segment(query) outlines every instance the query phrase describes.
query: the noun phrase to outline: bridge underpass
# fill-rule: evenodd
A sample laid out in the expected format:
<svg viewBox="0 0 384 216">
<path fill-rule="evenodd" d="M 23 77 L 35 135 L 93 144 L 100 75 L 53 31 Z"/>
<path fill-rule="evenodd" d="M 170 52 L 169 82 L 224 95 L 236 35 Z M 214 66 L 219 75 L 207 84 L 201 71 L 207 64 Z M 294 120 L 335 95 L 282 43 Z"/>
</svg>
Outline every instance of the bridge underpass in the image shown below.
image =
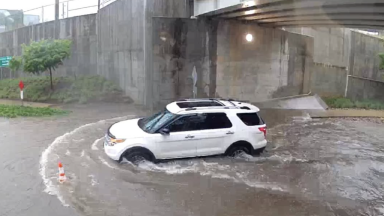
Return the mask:
<svg viewBox="0 0 384 216">
<path fill-rule="evenodd" d="M 229 1 L 223 0 L 195 0 L 195 16 L 212 18 L 213 19 L 233 19 L 256 23 L 260 26 L 271 27 L 304 27 L 308 26 L 317 27 L 344 27 L 366 29 L 384 29 L 384 0 L 259 0 L 249 1 L 233 0 Z"/>
</svg>

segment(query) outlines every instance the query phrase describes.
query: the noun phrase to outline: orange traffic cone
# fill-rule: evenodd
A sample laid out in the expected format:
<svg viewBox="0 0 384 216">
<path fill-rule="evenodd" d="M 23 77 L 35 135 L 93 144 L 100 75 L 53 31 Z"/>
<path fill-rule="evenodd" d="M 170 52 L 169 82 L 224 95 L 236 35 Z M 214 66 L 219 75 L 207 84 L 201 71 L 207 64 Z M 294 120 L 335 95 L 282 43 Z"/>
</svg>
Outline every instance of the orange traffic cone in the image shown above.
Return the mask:
<svg viewBox="0 0 384 216">
<path fill-rule="evenodd" d="M 61 162 L 58 163 L 59 173 L 59 182 L 62 183 L 66 181 L 66 178 L 63 166 Z"/>
</svg>

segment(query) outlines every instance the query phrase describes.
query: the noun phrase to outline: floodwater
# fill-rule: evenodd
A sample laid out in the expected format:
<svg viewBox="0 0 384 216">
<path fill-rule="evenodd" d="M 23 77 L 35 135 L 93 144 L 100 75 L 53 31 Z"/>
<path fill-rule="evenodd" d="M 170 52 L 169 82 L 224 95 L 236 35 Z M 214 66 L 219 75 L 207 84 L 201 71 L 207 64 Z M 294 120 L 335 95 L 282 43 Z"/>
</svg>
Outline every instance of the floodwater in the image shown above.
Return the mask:
<svg viewBox="0 0 384 216">
<path fill-rule="evenodd" d="M 45 191 L 58 197 L 62 204 L 74 209 L 81 215 L 205 215 L 209 216 L 258 215 L 298 216 L 303 215 L 384 215 L 384 135 L 384 125 L 362 121 L 332 120 L 312 120 L 306 117 L 297 117 L 268 130 L 268 144 L 266 152 L 259 156 L 243 155 L 237 158 L 213 157 L 167 161 L 159 164 L 145 162 L 136 167 L 125 161 L 120 164 L 109 159 L 103 152 L 103 137 L 107 128 L 114 122 L 135 117 L 131 115 L 120 118 L 100 121 L 82 126 L 57 138 L 44 152 L 40 161 L 42 168 L 40 172 L 47 187 Z M 57 164 L 60 160 L 63 164 L 68 180 L 63 185 L 57 182 L 58 173 Z"/>
</svg>

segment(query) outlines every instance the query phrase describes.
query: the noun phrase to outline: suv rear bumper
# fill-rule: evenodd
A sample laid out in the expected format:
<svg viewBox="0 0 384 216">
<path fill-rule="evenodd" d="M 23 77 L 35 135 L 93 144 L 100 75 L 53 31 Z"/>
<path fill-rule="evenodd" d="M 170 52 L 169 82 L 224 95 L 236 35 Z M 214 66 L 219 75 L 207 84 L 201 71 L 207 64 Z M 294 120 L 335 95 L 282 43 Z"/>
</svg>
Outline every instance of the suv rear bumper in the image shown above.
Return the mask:
<svg viewBox="0 0 384 216">
<path fill-rule="evenodd" d="M 267 144 L 267 140 L 265 138 L 264 140 L 257 143 L 253 145 L 253 148 L 255 151 L 262 148 L 265 148 Z"/>
</svg>

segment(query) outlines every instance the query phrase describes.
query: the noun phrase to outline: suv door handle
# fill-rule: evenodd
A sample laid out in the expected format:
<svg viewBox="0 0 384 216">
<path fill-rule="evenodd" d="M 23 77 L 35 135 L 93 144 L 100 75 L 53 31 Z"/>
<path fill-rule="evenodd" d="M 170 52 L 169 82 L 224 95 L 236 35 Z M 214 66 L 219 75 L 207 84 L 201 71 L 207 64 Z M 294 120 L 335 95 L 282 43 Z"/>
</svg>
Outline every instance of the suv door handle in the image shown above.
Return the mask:
<svg viewBox="0 0 384 216">
<path fill-rule="evenodd" d="M 225 134 L 230 134 L 228 135 L 233 134 L 235 133 L 233 131 L 229 131 Z"/>
<path fill-rule="evenodd" d="M 194 136 L 188 135 L 184 138 L 188 138 L 186 139 L 190 138 L 194 138 Z"/>
</svg>

